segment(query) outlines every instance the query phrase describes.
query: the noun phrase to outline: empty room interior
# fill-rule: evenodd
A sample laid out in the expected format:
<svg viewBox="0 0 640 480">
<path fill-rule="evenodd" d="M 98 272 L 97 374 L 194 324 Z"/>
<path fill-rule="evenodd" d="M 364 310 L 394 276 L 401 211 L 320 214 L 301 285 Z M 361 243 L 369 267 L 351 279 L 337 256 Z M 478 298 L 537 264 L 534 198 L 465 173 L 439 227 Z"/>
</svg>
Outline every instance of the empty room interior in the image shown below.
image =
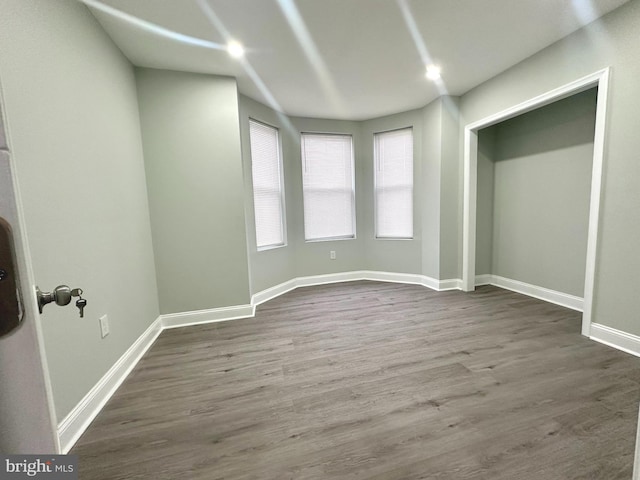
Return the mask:
<svg viewBox="0 0 640 480">
<path fill-rule="evenodd" d="M 489 479 L 493 480 L 640 479 L 640 455 L 637 446 L 640 393 L 640 188 L 640 0 L 240 0 L 0 0 L 0 424 L 0 455 L 16 461 L 72 459 L 80 479 Z M 0 478 L 9 478 L 10 460 L 0 464 Z"/>
</svg>

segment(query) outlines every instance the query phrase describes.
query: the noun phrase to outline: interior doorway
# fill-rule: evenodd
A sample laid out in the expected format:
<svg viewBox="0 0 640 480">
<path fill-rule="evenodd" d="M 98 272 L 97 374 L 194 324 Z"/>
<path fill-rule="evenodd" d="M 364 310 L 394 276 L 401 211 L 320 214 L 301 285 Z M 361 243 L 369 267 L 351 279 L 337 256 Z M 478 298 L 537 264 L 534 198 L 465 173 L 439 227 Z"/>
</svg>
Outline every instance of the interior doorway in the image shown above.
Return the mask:
<svg viewBox="0 0 640 480">
<path fill-rule="evenodd" d="M 597 99 L 589 207 L 584 288 L 583 301 L 582 334 L 588 336 L 590 332 L 595 274 L 602 178 L 602 172 L 608 89 L 609 67 L 563 86 L 465 126 L 464 135 L 464 185 L 463 216 L 463 291 L 474 291 L 476 284 L 476 248 L 478 164 L 478 132 L 483 129 L 581 92 L 597 87 Z"/>
</svg>

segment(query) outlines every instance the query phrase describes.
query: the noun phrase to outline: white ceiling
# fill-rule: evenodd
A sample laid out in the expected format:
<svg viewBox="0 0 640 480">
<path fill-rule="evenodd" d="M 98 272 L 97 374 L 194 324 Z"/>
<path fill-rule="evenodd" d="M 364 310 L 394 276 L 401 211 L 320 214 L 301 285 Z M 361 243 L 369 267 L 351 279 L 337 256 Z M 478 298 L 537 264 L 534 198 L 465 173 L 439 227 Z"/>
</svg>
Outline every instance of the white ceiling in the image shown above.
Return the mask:
<svg viewBox="0 0 640 480">
<path fill-rule="evenodd" d="M 421 107 L 445 92 L 460 95 L 588 23 L 623 4 L 629 0 L 82 0 L 87 4 L 107 32 L 133 64 L 140 66 L 235 76 L 241 93 L 295 116 L 360 120 Z M 226 45 L 229 36 L 241 42 L 247 50 L 244 63 L 231 59 L 225 50 L 190 44 L 195 39 Z M 442 82 L 438 85 L 425 79 L 425 62 L 428 57 L 443 68 Z M 416 27 L 414 36 L 409 26 L 412 22 Z"/>
</svg>

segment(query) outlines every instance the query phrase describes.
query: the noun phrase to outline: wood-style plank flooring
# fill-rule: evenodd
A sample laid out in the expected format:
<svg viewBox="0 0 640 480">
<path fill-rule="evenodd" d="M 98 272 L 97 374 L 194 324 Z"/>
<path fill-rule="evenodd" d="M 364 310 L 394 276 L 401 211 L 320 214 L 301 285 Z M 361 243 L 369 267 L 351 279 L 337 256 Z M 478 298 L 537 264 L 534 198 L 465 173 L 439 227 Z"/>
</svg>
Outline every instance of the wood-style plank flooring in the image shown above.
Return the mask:
<svg viewBox="0 0 640 480">
<path fill-rule="evenodd" d="M 475 293 L 436 292 L 417 286 L 370 282 L 353 282 L 299 289 L 259 306 L 255 318 L 164 331 L 71 452 L 79 455 L 80 479 L 207 479 L 326 479 L 372 480 L 459 479 L 516 480 L 631 479 L 640 389 L 640 359 L 580 337 L 580 313 L 494 287 L 481 287 Z"/>
</svg>

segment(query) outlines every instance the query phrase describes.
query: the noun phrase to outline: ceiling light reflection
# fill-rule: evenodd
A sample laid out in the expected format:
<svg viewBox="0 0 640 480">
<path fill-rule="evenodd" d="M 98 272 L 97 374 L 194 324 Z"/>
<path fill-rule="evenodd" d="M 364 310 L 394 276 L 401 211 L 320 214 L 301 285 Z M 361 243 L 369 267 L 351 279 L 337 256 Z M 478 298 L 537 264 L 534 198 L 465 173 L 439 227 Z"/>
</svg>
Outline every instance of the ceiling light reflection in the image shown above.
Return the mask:
<svg viewBox="0 0 640 480">
<path fill-rule="evenodd" d="M 277 0 L 280 7 L 285 17 L 308 59 L 309 62 L 316 72 L 324 91 L 327 95 L 334 109 L 342 115 L 344 114 L 343 104 L 338 91 L 326 65 L 295 3 L 295 0 Z"/>
<path fill-rule="evenodd" d="M 408 29 L 424 65 L 431 66 L 435 66 L 432 58 L 427 48 L 423 38 L 420 32 L 413 15 L 406 0 L 398 0 L 398 4 Z M 438 72 L 437 78 L 433 72 L 434 78 L 431 78 L 427 69 L 427 77 L 434 81 L 441 96 L 449 94 L 444 83 L 441 79 Z"/>
<path fill-rule="evenodd" d="M 426 68 L 426 78 L 430 79 L 431 80 L 437 80 L 441 78 L 441 69 L 439 66 L 433 65 L 428 65 Z"/>
<path fill-rule="evenodd" d="M 225 46 L 217 43 L 183 34 L 168 29 L 148 21 L 144 20 L 105 4 L 97 0 L 79 0 L 84 4 L 95 9 L 108 14 L 115 18 L 122 20 L 151 33 L 173 40 L 183 43 L 216 50 L 224 50 Z"/>
<path fill-rule="evenodd" d="M 235 41 L 230 41 L 227 45 L 227 50 L 230 56 L 234 58 L 240 58 L 244 56 L 245 50 L 244 52 L 244 47 L 239 42 Z"/>
<path fill-rule="evenodd" d="M 275 111 L 281 123 L 288 132 L 295 137 L 299 134 L 287 116 L 283 114 L 283 110 L 273 95 L 264 82 L 246 58 L 243 56 L 239 58 L 239 62 L 245 71 L 270 107 Z M 229 42 L 233 42 L 232 38 L 228 30 L 220 18 L 215 12 L 209 3 L 205 0 L 197 0 L 197 3 L 214 28 Z"/>
</svg>

